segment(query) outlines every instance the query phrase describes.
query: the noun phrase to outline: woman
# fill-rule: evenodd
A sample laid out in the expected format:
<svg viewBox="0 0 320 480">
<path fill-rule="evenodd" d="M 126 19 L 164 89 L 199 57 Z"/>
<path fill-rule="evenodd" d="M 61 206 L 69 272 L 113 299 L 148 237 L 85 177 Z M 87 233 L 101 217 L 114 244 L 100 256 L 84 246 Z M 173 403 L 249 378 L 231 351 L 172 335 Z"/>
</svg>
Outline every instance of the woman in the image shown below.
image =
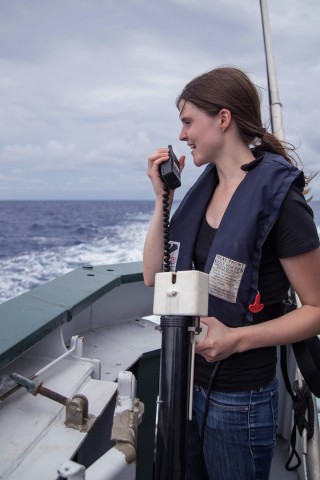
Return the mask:
<svg viewBox="0 0 320 480">
<path fill-rule="evenodd" d="M 277 413 L 276 345 L 296 342 L 320 333 L 320 257 L 319 240 L 312 213 L 303 197 L 304 177 L 281 142 L 262 126 L 259 94 L 248 76 L 236 68 L 222 67 L 197 77 L 185 86 L 177 101 L 182 127 L 179 139 L 189 145 L 195 166 L 208 165 L 170 220 L 170 240 L 176 246 L 172 263 L 177 270 L 195 269 L 209 273 L 209 316 L 200 320 L 209 328 L 206 338 L 197 344 L 193 411 L 195 419 L 190 423 L 187 479 L 247 480 L 268 479 L 275 440 Z M 148 158 L 148 175 L 153 185 L 156 198 L 155 210 L 144 246 L 144 277 L 146 285 L 153 286 L 156 273 L 162 271 L 163 256 L 162 213 L 163 186 L 158 173 L 159 165 L 168 159 L 168 148 L 159 148 Z M 284 314 L 283 306 L 290 284 L 300 297 L 302 308 Z M 210 399 L 202 450 L 201 430 L 208 394 Z M 210 378 L 217 361 L 222 361 L 212 387 L 208 392 Z M 179 161 L 182 169 L 186 160 L 182 156 Z M 169 196 L 172 203 L 174 191 Z"/>
</svg>

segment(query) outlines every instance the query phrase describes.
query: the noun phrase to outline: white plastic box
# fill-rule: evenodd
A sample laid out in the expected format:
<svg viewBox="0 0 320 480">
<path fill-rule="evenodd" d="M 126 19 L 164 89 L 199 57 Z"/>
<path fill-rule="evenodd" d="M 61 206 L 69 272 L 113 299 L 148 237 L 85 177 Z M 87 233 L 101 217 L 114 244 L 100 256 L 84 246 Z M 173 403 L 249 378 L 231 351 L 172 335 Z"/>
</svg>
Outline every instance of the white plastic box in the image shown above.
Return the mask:
<svg viewBox="0 0 320 480">
<path fill-rule="evenodd" d="M 188 271 L 157 273 L 155 277 L 155 285 L 153 311 L 155 315 L 205 316 L 208 316 L 208 274 L 194 270 Z"/>
</svg>

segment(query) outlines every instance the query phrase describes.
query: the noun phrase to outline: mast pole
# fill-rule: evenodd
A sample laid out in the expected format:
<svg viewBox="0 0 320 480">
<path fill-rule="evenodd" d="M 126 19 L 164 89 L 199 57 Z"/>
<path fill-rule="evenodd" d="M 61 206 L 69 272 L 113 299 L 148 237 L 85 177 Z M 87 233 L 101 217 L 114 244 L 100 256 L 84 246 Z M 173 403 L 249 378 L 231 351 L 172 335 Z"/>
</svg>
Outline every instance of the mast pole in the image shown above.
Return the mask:
<svg viewBox="0 0 320 480">
<path fill-rule="evenodd" d="M 284 136 L 282 116 L 282 105 L 280 101 L 278 88 L 276 75 L 276 71 L 272 45 L 271 33 L 268 10 L 267 0 L 260 0 L 260 4 L 262 24 L 266 59 L 266 64 L 268 84 L 269 101 L 271 125 L 272 132 L 277 136 L 279 140 L 284 140 Z"/>
<path fill-rule="evenodd" d="M 276 135 L 279 140 L 284 140 L 284 133 L 282 125 L 282 106 L 279 97 L 271 38 L 271 32 L 268 13 L 267 0 L 260 0 L 261 15 L 266 59 L 270 112 L 272 132 Z M 316 415 L 314 418 L 314 430 L 315 434 L 308 441 L 304 436 L 302 442 L 306 450 L 305 452 L 303 465 L 304 475 L 309 478 L 318 478 L 318 472 L 320 470 L 316 467 L 320 465 L 319 442 L 319 422 Z M 284 438 L 288 438 L 290 434 L 287 428 L 286 422 L 282 420 L 279 424 L 278 432 L 281 433 Z M 288 364 L 297 368 L 296 362 L 292 351 L 291 350 Z M 285 411 L 290 408 L 289 399 L 285 404 Z M 297 305 L 302 305 L 297 295 L 295 294 Z M 298 378 L 300 383 L 302 380 L 301 373 L 298 370 Z M 315 408 L 317 406 L 315 397 L 312 395 Z"/>
</svg>

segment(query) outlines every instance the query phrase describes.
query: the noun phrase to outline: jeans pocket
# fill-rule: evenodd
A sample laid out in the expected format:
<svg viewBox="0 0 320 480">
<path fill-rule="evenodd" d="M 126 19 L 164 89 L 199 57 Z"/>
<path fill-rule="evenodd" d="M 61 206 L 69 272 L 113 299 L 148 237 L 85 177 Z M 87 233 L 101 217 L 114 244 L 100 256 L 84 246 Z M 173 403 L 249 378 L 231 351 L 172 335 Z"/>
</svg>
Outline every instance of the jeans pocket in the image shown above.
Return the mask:
<svg viewBox="0 0 320 480">
<path fill-rule="evenodd" d="M 237 412 L 247 412 L 249 407 L 248 406 L 250 399 L 250 393 L 248 392 L 245 399 L 243 396 L 238 396 L 238 394 L 232 394 L 220 392 L 211 392 L 209 400 L 209 405 L 213 406 L 224 411 Z M 200 391 L 203 397 L 207 400 L 207 392 L 200 386 Z"/>
<path fill-rule="evenodd" d="M 231 412 L 229 413 L 236 412 L 240 412 L 238 413 L 244 412 L 244 413 L 248 412 L 249 408 L 247 404 L 237 404 L 223 403 L 223 402 L 210 399 L 210 405 L 211 405 L 220 410 L 226 412 Z"/>
</svg>

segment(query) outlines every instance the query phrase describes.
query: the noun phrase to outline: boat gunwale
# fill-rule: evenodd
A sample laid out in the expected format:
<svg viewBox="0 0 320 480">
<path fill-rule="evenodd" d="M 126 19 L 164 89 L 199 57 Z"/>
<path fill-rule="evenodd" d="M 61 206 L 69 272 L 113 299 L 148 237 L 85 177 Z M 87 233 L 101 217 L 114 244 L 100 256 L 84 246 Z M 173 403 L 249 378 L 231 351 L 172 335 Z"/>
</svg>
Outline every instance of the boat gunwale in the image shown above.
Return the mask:
<svg viewBox="0 0 320 480">
<path fill-rule="evenodd" d="M 142 262 L 130 262 L 130 263 L 102 265 L 97 266 L 85 265 L 69 272 L 45 284 L 31 290 L 0 305 L 1 332 L 0 345 L 0 368 L 3 368 L 51 332 L 63 324 L 69 322 L 82 311 L 96 301 L 114 289 L 125 284 L 143 281 L 142 268 Z"/>
</svg>

